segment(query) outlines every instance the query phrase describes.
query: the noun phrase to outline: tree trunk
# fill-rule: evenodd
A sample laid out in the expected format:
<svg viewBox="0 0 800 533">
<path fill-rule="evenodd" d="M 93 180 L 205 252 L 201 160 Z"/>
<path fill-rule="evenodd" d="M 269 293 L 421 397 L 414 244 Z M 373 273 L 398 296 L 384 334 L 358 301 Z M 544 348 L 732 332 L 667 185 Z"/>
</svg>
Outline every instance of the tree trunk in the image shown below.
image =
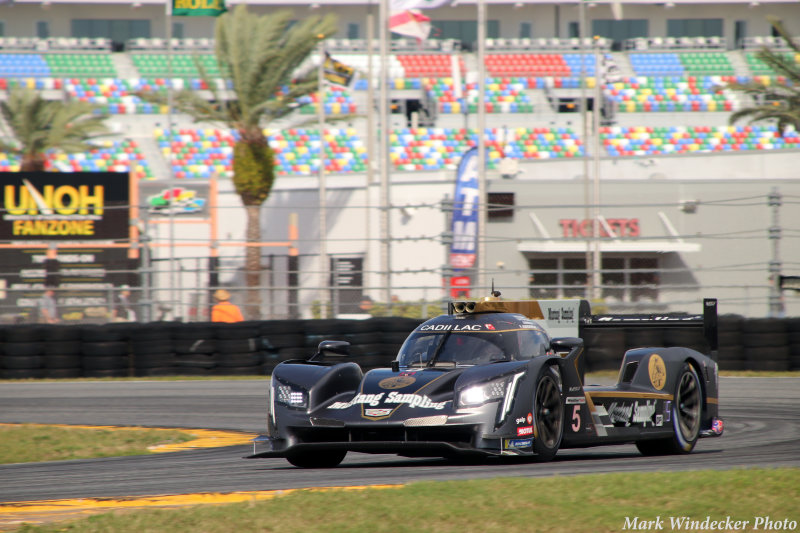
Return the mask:
<svg viewBox="0 0 800 533">
<path fill-rule="evenodd" d="M 22 157 L 20 165 L 20 172 L 41 172 L 45 170 L 45 166 L 46 158 L 44 154 L 37 153 L 35 154 L 31 154 L 25 153 Z"/>
<path fill-rule="evenodd" d="M 261 318 L 260 305 L 261 307 L 261 291 L 257 289 L 261 284 L 261 248 L 254 246 L 247 246 L 245 253 L 245 268 L 246 272 L 245 276 L 247 288 L 244 313 L 246 320 L 257 320 Z M 260 205 L 248 205 L 245 207 L 247 216 L 246 238 L 248 243 L 256 243 L 261 241 L 260 222 Z"/>
<path fill-rule="evenodd" d="M 242 139 L 234 145 L 233 174 L 234 185 L 246 209 L 247 215 L 246 239 L 250 243 L 257 243 L 261 241 L 259 218 L 260 207 L 269 196 L 274 178 L 274 163 L 273 154 L 261 129 L 254 126 L 253 130 L 239 129 Z M 245 318 L 253 320 L 260 318 L 260 292 L 257 288 L 260 284 L 261 263 L 260 265 L 261 251 L 260 247 L 248 246 L 245 253 L 246 284 L 248 288 L 245 307 Z"/>
</svg>

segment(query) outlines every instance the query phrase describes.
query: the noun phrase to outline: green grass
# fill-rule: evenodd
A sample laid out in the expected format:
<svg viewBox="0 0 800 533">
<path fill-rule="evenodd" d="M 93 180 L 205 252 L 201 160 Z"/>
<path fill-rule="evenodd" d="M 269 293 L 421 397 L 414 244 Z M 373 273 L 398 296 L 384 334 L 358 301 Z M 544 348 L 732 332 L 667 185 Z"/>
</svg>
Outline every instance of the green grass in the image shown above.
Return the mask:
<svg viewBox="0 0 800 533">
<path fill-rule="evenodd" d="M 138 533 L 184 531 L 211 533 L 228 533 L 232 531 L 289 533 L 294 532 L 410 533 L 427 532 L 444 533 L 619 532 L 625 529 L 626 520 L 664 520 L 663 531 L 670 531 L 670 517 L 689 517 L 693 520 L 749 520 L 745 531 L 753 531 L 755 517 L 768 517 L 772 520 L 800 520 L 800 469 L 747 469 L 747 470 L 613 474 L 412 483 L 395 489 L 369 489 L 361 491 L 297 491 L 271 500 L 236 504 L 196 506 L 184 509 L 123 511 L 101 514 L 73 522 L 21 527 L 22 532 Z"/>
<path fill-rule="evenodd" d="M 138 428 L 134 431 L 86 428 L 74 428 L 26 424 L 22 425 L 0 425 L 0 464 L 64 460 L 146 454 L 150 453 L 148 446 L 185 442 L 194 439 L 191 434 L 177 430 L 145 429 Z"/>
</svg>

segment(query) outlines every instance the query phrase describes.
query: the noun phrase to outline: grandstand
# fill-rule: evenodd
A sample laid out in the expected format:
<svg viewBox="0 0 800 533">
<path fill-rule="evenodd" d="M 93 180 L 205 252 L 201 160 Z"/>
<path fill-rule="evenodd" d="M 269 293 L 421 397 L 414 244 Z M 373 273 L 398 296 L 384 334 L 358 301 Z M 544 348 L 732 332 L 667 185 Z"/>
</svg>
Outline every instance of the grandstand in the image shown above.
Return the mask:
<svg viewBox="0 0 800 533">
<path fill-rule="evenodd" d="M 789 131 L 782 137 L 770 124 L 728 126 L 729 113 L 751 103 L 747 98 L 724 87 L 729 81 L 789 84 L 755 56 L 760 46 L 781 47 L 765 17 L 778 15 L 793 34 L 800 34 L 800 3 L 787 1 L 669 2 L 623 2 L 623 20 L 615 20 L 607 0 L 586 4 L 587 33 L 600 39 L 580 36 L 578 1 L 551 2 L 531 0 L 489 2 L 484 80 L 479 80 L 474 1 L 457 2 L 428 12 L 435 30 L 427 41 L 394 38 L 387 58 L 391 99 L 428 107 L 432 123 L 422 124 L 411 106 L 395 106 L 386 137 L 367 130 L 369 63 L 371 53 L 375 81 L 379 67 L 378 44 L 366 42 L 366 10 L 378 11 L 374 2 L 352 1 L 333 5 L 264 0 L 247 3 L 259 15 L 288 5 L 298 14 L 338 12 L 341 30 L 327 45 L 332 56 L 360 72 L 350 87 L 328 86 L 321 92 L 297 102 L 297 114 L 264 127 L 276 155 L 277 190 L 288 192 L 275 202 L 291 203 L 291 191 L 305 189 L 323 165 L 327 174 L 351 184 L 380 169 L 379 140 L 387 139 L 386 157 L 394 179 L 436 183 L 434 195 L 449 181 L 462 153 L 477 144 L 476 114 L 480 105 L 487 114 L 488 174 L 499 191 L 509 175 L 519 180 L 570 179 L 584 175 L 583 161 L 599 145 L 605 179 L 651 180 L 655 177 L 765 180 L 796 179 L 795 165 L 784 163 L 800 149 L 797 131 Z M 216 124 L 198 124 L 164 106 L 141 100 L 139 92 L 189 89 L 211 95 L 199 72 L 206 71 L 223 94 L 230 88 L 214 57 L 213 18 L 173 17 L 172 40 L 167 40 L 163 3 L 20 1 L 0 6 L 0 100 L 15 86 L 34 87 L 51 99 L 74 99 L 95 103 L 109 116 L 115 135 L 89 154 L 49 155 L 48 170 L 131 170 L 143 180 L 228 178 L 232 171 L 232 147 L 237 135 Z M 604 99 L 602 129 L 583 132 L 581 110 L 584 94 L 593 109 L 593 89 L 599 84 Z M 614 81 L 605 80 L 597 61 L 614 61 L 621 75 Z M 19 168 L 12 156 L 0 154 L 0 171 Z M 321 133 L 315 121 L 319 105 L 331 120 Z M 398 270 L 420 267 L 411 254 L 399 261 Z M 438 272 L 408 285 L 438 285 Z M 508 160 L 515 163 L 512 175 L 500 169 Z M 479 102 L 481 82 L 485 88 L 485 101 Z M 800 62 L 787 48 L 786 56 Z"/>
</svg>

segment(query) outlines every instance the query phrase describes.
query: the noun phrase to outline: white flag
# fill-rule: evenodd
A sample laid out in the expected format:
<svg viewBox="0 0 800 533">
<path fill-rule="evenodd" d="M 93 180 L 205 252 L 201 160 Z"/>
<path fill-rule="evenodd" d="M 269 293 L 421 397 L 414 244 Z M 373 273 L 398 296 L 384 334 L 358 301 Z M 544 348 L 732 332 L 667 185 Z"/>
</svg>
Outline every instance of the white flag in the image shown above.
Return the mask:
<svg viewBox="0 0 800 533">
<path fill-rule="evenodd" d="M 427 39 L 431 29 L 431 19 L 420 12 L 416 10 L 407 10 L 399 12 L 392 12 L 389 21 L 389 25 L 391 32 L 421 40 Z"/>
</svg>

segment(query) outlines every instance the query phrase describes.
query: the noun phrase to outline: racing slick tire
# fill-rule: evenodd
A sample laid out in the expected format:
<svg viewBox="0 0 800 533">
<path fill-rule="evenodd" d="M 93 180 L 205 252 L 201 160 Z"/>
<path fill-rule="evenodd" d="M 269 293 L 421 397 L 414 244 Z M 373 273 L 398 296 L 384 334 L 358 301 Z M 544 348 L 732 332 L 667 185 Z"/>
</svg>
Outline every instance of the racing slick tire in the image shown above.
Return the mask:
<svg viewBox="0 0 800 533">
<path fill-rule="evenodd" d="M 685 362 L 679 374 L 672 403 L 671 414 L 673 426 L 673 435 L 667 439 L 647 440 L 636 442 L 637 449 L 645 456 L 677 454 L 687 454 L 692 451 L 699 436 L 702 417 L 703 396 L 699 377 L 694 367 Z"/>
<path fill-rule="evenodd" d="M 534 460 L 540 462 L 551 461 L 555 456 L 562 441 L 564 425 L 564 408 L 561 395 L 561 380 L 554 366 L 547 366 L 542 369 L 538 378 L 534 394 L 533 409 L 535 429 L 533 448 L 535 455 Z"/>
<path fill-rule="evenodd" d="M 294 466 L 301 468 L 333 468 L 340 464 L 348 451 L 340 450 L 327 450 L 325 451 L 315 451 L 295 452 L 287 453 L 286 458 L 288 462 Z"/>
</svg>

